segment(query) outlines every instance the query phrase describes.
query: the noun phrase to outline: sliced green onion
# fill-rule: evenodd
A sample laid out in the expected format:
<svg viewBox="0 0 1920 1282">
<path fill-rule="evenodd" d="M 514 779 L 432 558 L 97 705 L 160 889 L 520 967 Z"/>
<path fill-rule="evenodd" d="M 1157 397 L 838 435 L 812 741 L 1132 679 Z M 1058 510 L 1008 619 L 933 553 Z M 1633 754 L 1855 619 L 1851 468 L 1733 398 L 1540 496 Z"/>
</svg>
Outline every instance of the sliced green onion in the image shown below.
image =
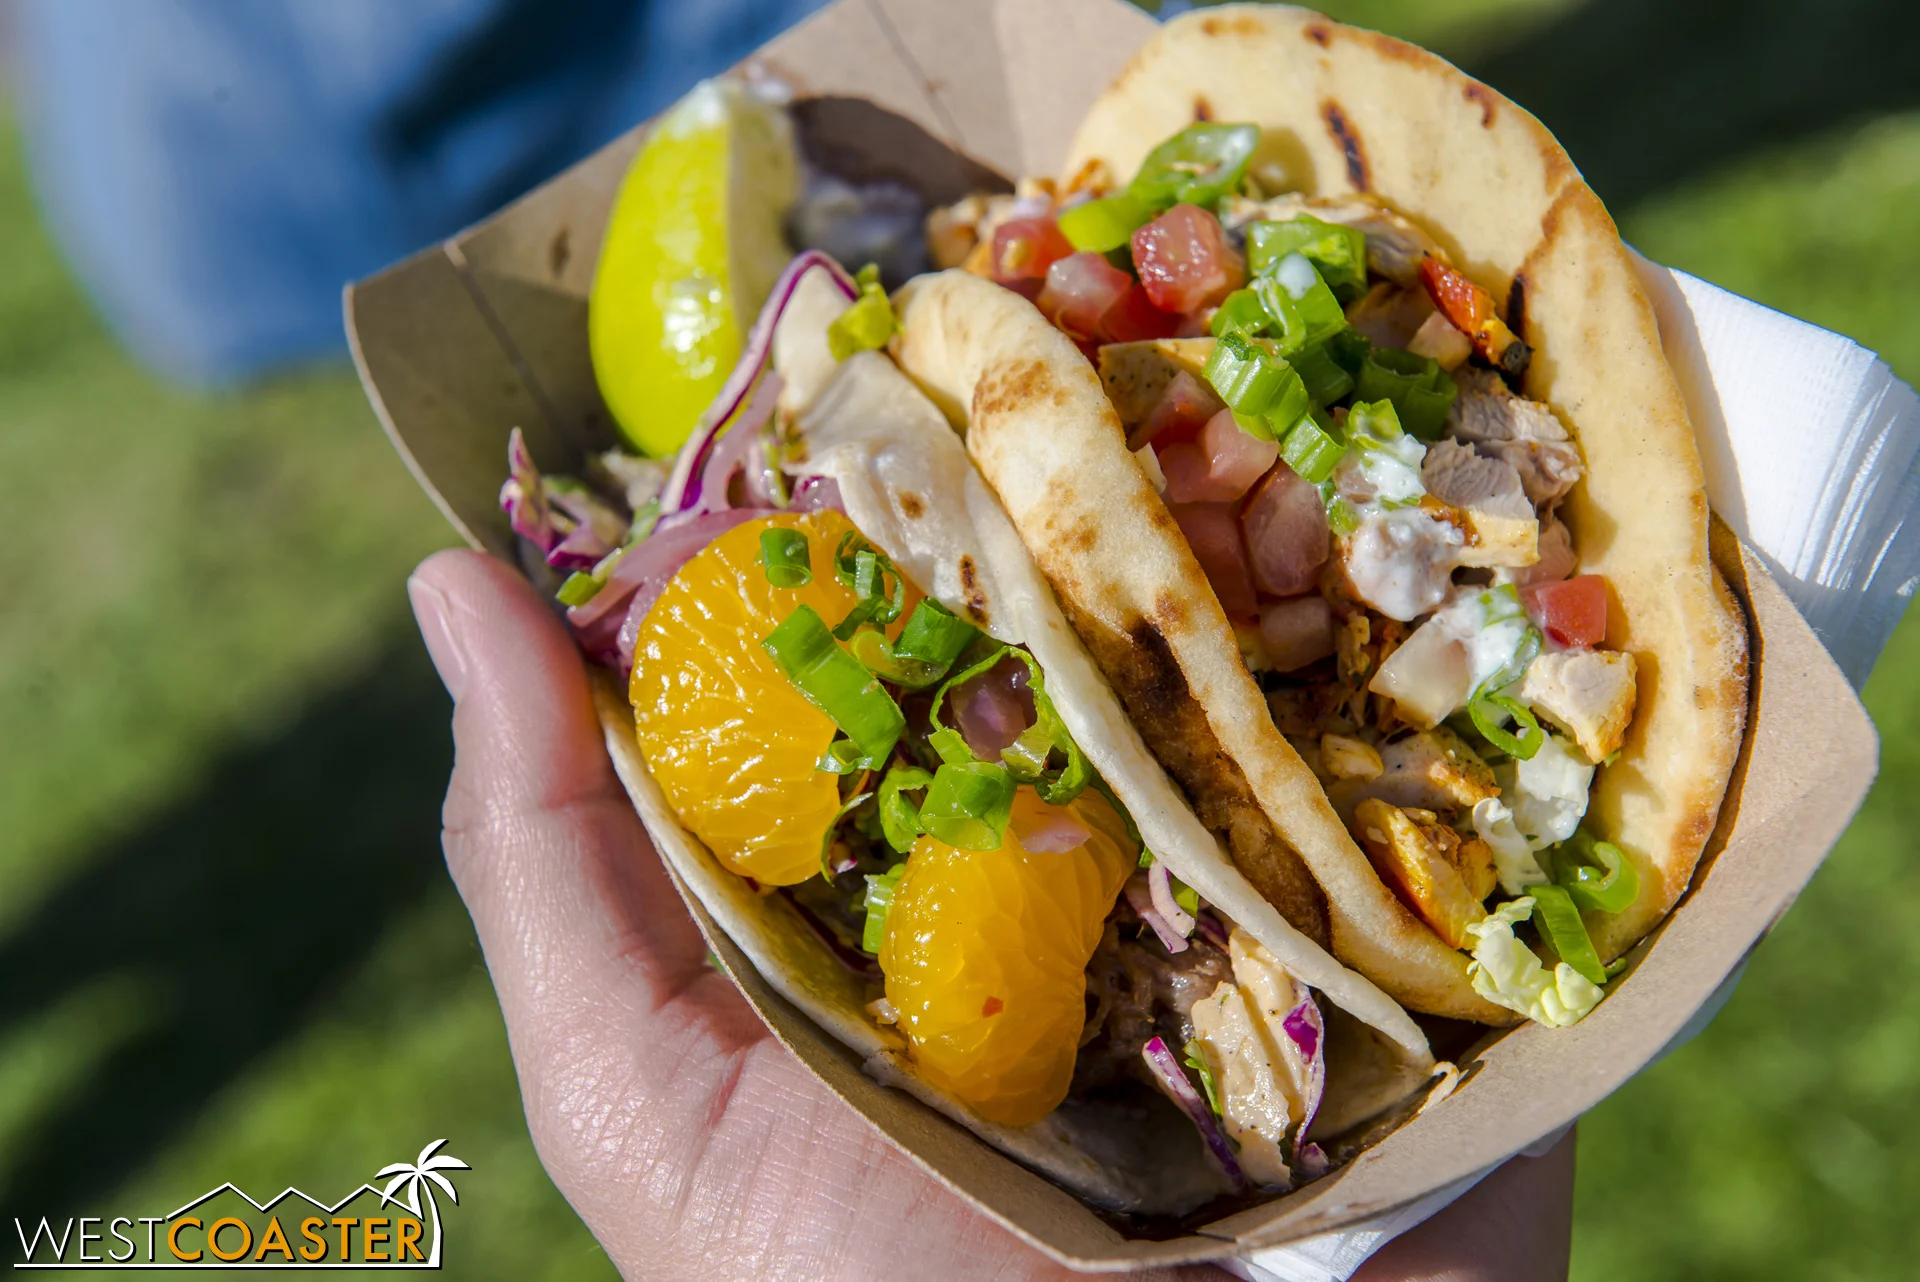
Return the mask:
<svg viewBox="0 0 1920 1282">
<path fill-rule="evenodd" d="M 650 499 L 635 512 L 625 547 L 631 547 L 649 536 L 662 514 L 661 503 L 656 499 Z"/>
<path fill-rule="evenodd" d="M 1355 387 L 1355 379 L 1331 355 L 1327 344 L 1323 343 L 1304 348 L 1289 357 L 1289 364 L 1300 376 L 1313 403 L 1322 407 L 1330 405 L 1346 396 Z"/>
<path fill-rule="evenodd" d="M 762 531 L 760 538 L 761 559 L 767 580 L 776 588 L 791 589 L 806 586 L 812 579 L 808 538 L 803 532 L 793 529 L 774 527 Z"/>
<path fill-rule="evenodd" d="M 1258 276 L 1271 268 L 1289 253 L 1299 252 L 1312 263 L 1337 297 L 1347 302 L 1359 297 L 1366 289 L 1365 235 L 1359 229 L 1322 221 L 1307 214 L 1285 222 L 1257 221 L 1247 227 L 1248 269 Z"/>
<path fill-rule="evenodd" d="M 1554 878 L 1583 910 L 1615 914 L 1622 912 L 1637 900 L 1641 880 L 1634 865 L 1616 845 L 1596 840 L 1584 830 L 1578 830 L 1572 838 L 1556 847 L 1553 853 Z"/>
<path fill-rule="evenodd" d="M 1210 208 L 1222 197 L 1236 190 L 1261 137 L 1258 126 L 1208 123 L 1196 123 L 1158 145 L 1148 155 L 1128 187 L 1128 194 L 1156 213 L 1182 202 Z"/>
<path fill-rule="evenodd" d="M 920 821 L 928 834 L 958 849 L 977 851 L 997 850 L 1002 845 L 1017 785 L 1008 768 L 983 762 L 961 764 L 945 763 L 936 771 L 920 809 Z"/>
<path fill-rule="evenodd" d="M 946 764 L 961 764 L 977 760 L 958 731 L 946 726 L 940 716 L 950 690 L 994 668 L 1008 653 L 1020 659 L 1029 670 L 1028 688 L 1034 702 L 1035 722 L 1001 753 L 1001 762 L 1018 782 L 1031 783 L 1044 801 L 1061 806 L 1077 798 L 1093 781 L 1092 765 L 1075 742 L 1046 690 L 1044 676 L 1036 660 L 1023 649 L 1002 646 L 993 650 L 940 686 L 928 714 L 934 730 L 928 743 Z M 1056 768 L 1049 763 L 1055 750 L 1064 756 L 1065 764 Z"/>
<path fill-rule="evenodd" d="M 1178 879 L 1170 876 L 1169 879 L 1173 898 L 1176 904 L 1190 915 L 1200 912 L 1200 905 L 1198 892 Z"/>
<path fill-rule="evenodd" d="M 1106 254 L 1128 244 L 1133 232 L 1152 218 L 1155 212 L 1132 194 L 1122 193 L 1090 200 L 1062 211 L 1057 217 L 1057 227 L 1076 251 Z"/>
<path fill-rule="evenodd" d="M 1345 452 L 1344 447 L 1309 418 L 1303 418 L 1294 426 L 1281 443 L 1281 456 L 1294 472 L 1309 483 L 1317 485 L 1328 480 Z"/>
<path fill-rule="evenodd" d="M 575 571 L 570 574 L 557 591 L 556 596 L 561 604 L 571 607 L 583 605 L 592 599 L 605 585 L 590 573 Z"/>
<path fill-rule="evenodd" d="M 946 669 L 938 666 L 900 657 L 896 645 L 887 638 L 884 632 L 870 626 L 861 626 L 851 637 L 849 647 L 855 658 L 866 668 L 884 681 L 902 688 L 913 690 L 923 689 L 938 680 Z"/>
<path fill-rule="evenodd" d="M 1385 399 L 1370 401 L 1356 399 L 1346 418 L 1345 431 L 1348 441 L 1362 448 L 1367 441 L 1389 443 L 1399 439 L 1404 435 L 1395 407 L 1391 401 Z"/>
<path fill-rule="evenodd" d="M 1531 759 L 1544 743 L 1545 734 L 1528 708 L 1513 697 L 1499 694 L 1481 694 L 1468 703 L 1468 713 L 1475 728 L 1494 747 L 1512 757 L 1523 760 Z M 1509 732 L 1502 723 L 1502 712 L 1512 716 L 1522 732 L 1517 736 Z"/>
<path fill-rule="evenodd" d="M 1595 985 L 1603 985 L 1607 980 L 1606 968 L 1602 965 L 1577 908 L 1566 889 L 1553 883 L 1528 887 L 1539 911 L 1536 919 L 1548 941 L 1560 959 Z"/>
<path fill-rule="evenodd" d="M 879 787 L 877 808 L 882 831 L 887 842 L 897 853 L 907 853 L 922 831 L 919 806 L 902 794 L 908 791 L 923 789 L 932 782 L 933 774 L 917 767 L 895 766 L 887 771 Z"/>
<path fill-rule="evenodd" d="M 1351 536 L 1360 526 L 1360 514 L 1346 499 L 1336 496 L 1325 503 L 1329 527 L 1332 533 L 1340 537 Z"/>
<path fill-rule="evenodd" d="M 893 897 L 908 864 L 902 861 L 881 874 L 866 876 L 865 911 L 861 945 L 863 951 L 871 955 L 878 955 L 885 938 L 885 929 Z"/>
<path fill-rule="evenodd" d="M 905 581 L 888 558 L 877 552 L 856 533 L 850 531 L 842 537 L 834 558 L 835 577 L 857 595 L 859 601 L 833 630 L 834 637 L 844 641 L 852 638 L 860 627 L 869 623 L 885 626 L 897 620 L 904 608 Z"/>
<path fill-rule="evenodd" d="M 1274 320 L 1253 290 L 1243 288 L 1232 292 L 1219 305 L 1209 323 L 1210 332 L 1217 338 L 1231 332 L 1252 336 L 1267 330 L 1273 326 Z"/>
<path fill-rule="evenodd" d="M 896 656 L 938 666 L 944 672 L 979 633 L 972 624 L 955 616 L 937 601 L 928 598 L 922 600 L 909 618 L 893 648 Z"/>
<path fill-rule="evenodd" d="M 1204 376 L 1226 405 L 1237 414 L 1252 416 L 1263 414 L 1286 388 L 1289 367 L 1250 342 L 1240 333 L 1228 332 L 1217 339 L 1204 367 Z"/>
<path fill-rule="evenodd" d="M 849 775 L 880 768 L 885 765 L 886 758 L 875 758 L 868 755 L 849 738 L 836 738 L 830 744 L 816 764 L 816 769 L 822 772 L 838 775 Z"/>
<path fill-rule="evenodd" d="M 839 807 L 822 836 L 820 858 L 821 875 L 827 883 L 833 884 L 836 876 L 831 864 L 830 853 L 836 831 L 843 820 L 854 810 L 873 796 L 871 791 L 859 793 L 845 800 Z"/>
<path fill-rule="evenodd" d="M 1628 956 L 1622 956 L 1605 966 L 1605 972 L 1608 982 L 1617 977 L 1627 969 L 1630 963 Z"/>
<path fill-rule="evenodd" d="M 816 610 L 802 604 L 772 631 L 762 643 L 803 696 L 828 715 L 853 743 L 863 759 L 882 761 L 891 753 L 906 725 L 899 707 L 871 673 L 837 643 Z"/>
<path fill-rule="evenodd" d="M 857 352 L 882 348 L 897 330 L 897 319 L 884 288 L 879 282 L 877 265 L 869 264 L 856 278 L 860 288 L 859 298 L 829 324 L 827 335 L 830 353 L 836 362 L 843 361 Z"/>
<path fill-rule="evenodd" d="M 1438 438 L 1459 392 L 1456 381 L 1431 358 L 1394 348 L 1373 348 L 1359 368 L 1356 396 L 1368 400 L 1390 399 L 1396 406 L 1403 428 L 1417 438 L 1429 442 Z"/>
<path fill-rule="evenodd" d="M 1265 308 L 1280 326 L 1279 351 L 1287 356 L 1304 346 L 1327 341 L 1347 325 L 1343 307 L 1305 256 L 1288 255 L 1269 273 L 1256 277 L 1251 287 Z"/>
<path fill-rule="evenodd" d="M 1189 1040 L 1183 1047 L 1184 1063 L 1195 1071 L 1211 1112 L 1217 1117 L 1223 1114 L 1217 1082 L 1198 1040 Z"/>
</svg>

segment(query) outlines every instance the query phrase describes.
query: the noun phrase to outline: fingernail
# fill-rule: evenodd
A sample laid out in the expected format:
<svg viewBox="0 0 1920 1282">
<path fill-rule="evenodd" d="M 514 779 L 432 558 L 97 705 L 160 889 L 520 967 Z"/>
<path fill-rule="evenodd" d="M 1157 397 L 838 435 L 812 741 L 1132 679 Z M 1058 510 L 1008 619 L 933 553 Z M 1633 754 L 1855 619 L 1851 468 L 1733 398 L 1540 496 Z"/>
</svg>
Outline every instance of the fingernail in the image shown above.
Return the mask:
<svg viewBox="0 0 1920 1282">
<path fill-rule="evenodd" d="M 449 624 L 451 605 L 446 595 L 433 585 L 425 582 L 417 574 L 408 579 L 407 590 L 420 632 L 438 674 L 456 704 L 460 698 L 468 676 L 465 657 Z"/>
</svg>

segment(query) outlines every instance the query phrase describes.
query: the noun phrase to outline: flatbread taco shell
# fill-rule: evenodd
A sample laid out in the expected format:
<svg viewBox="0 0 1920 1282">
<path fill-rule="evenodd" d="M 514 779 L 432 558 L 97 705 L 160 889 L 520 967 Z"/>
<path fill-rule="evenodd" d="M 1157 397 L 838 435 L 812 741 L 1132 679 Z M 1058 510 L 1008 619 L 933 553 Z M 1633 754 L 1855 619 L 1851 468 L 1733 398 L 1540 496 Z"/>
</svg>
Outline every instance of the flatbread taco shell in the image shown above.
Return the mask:
<svg viewBox="0 0 1920 1282">
<path fill-rule="evenodd" d="M 1736 966 L 1804 884 L 1863 796 L 1876 764 L 1873 729 L 1839 673 L 1756 559 L 1726 536 L 1715 553 L 1751 624 L 1749 733 L 1705 855 L 1680 906 L 1632 956 L 1634 966 L 1595 1012 L 1573 1030 L 1522 1029 L 1489 1035 L 1459 1057 L 1463 1076 L 1454 1093 L 1373 1142 L 1349 1165 L 1287 1197 L 1220 1220 L 1153 1231 L 1106 1218 L 905 1092 L 881 1084 L 862 1070 L 865 1058 L 770 983 L 728 929 L 730 921 L 755 948 L 785 946 L 794 932 L 751 925 L 755 907 L 730 898 L 740 885 L 693 887 L 681 867 L 700 867 L 697 849 L 668 862 L 693 917 L 753 1008 L 819 1079 L 946 1186 L 1055 1259 L 1078 1268 L 1121 1269 L 1220 1258 L 1351 1224 L 1455 1182 L 1576 1118 L 1646 1064 Z M 586 296 L 606 211 L 642 131 L 636 130 L 472 229 L 348 288 L 344 305 L 351 348 L 369 398 L 397 451 L 467 543 L 513 561 L 513 539 L 496 501 L 507 434 L 520 425 L 536 455 L 567 467 L 613 439 L 586 357 Z M 843 0 L 755 55 L 789 80 L 842 155 L 917 185 L 930 202 L 954 200 L 993 176 L 1061 169 L 1071 125 L 1155 25 L 1119 0 L 1061 0 L 1038 13 L 1028 3 L 954 4 L 946 0 Z M 611 682 L 595 693 L 611 751 L 644 815 L 659 799 L 633 767 L 631 724 L 622 692 Z M 766 967 L 834 1004 L 835 977 L 797 956 Z M 935 65 L 968 71 L 931 84 L 920 68 Z"/>
</svg>

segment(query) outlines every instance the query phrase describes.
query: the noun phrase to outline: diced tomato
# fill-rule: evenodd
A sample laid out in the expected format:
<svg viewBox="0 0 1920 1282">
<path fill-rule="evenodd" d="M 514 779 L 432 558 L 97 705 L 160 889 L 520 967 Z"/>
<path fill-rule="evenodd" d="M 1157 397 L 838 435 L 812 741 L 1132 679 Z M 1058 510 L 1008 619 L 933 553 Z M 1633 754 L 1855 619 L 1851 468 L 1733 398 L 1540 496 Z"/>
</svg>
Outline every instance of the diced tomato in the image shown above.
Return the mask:
<svg viewBox="0 0 1920 1282">
<path fill-rule="evenodd" d="M 1135 231 L 1132 238 L 1133 258 L 1141 283 L 1153 304 L 1164 311 L 1186 314 L 1214 304 L 1245 282 L 1244 261 L 1228 244 L 1216 216 L 1192 204 L 1179 204 Z"/>
<path fill-rule="evenodd" d="M 1150 442 L 1157 447 L 1192 442 L 1204 426 L 1223 406 L 1213 390 L 1185 371 L 1180 371 L 1171 380 L 1147 416 L 1135 429 L 1128 441 L 1128 449 L 1135 450 Z"/>
<path fill-rule="evenodd" d="M 1588 649 L 1605 639 L 1607 618 L 1607 600 L 1603 576 L 1588 574 L 1561 581 L 1530 585 L 1521 589 L 1522 602 L 1533 621 L 1555 644 L 1568 649 Z"/>
<path fill-rule="evenodd" d="M 1036 287 L 1045 280 L 1053 263 L 1072 254 L 1073 249 L 1051 216 L 1007 220 L 995 229 L 991 255 L 993 278 L 1000 283 L 1012 286 L 1031 281 Z"/>
<path fill-rule="evenodd" d="M 1036 300 L 1036 305 L 1049 320 L 1075 338 L 1093 338 L 1100 328 L 1103 317 L 1135 284 L 1127 273 L 1115 267 L 1101 254 L 1080 251 L 1054 261 L 1047 270 L 1045 286 Z"/>
<path fill-rule="evenodd" d="M 1239 523 L 1231 503 L 1169 503 L 1168 510 L 1180 527 L 1226 613 L 1231 617 L 1248 618 L 1256 613 L 1257 603 Z"/>
<path fill-rule="evenodd" d="M 1309 591 L 1316 583 L 1320 568 L 1330 555 L 1330 536 L 1324 504 L 1318 489 L 1283 464 L 1273 468 L 1246 505 L 1242 518 L 1254 582 L 1261 591 L 1284 598 Z"/>
<path fill-rule="evenodd" d="M 1335 653 L 1334 619 L 1328 602 L 1318 592 L 1263 604 L 1260 611 L 1260 633 L 1269 658 L 1276 671 L 1289 672 Z"/>
<path fill-rule="evenodd" d="M 1174 502 L 1232 502 L 1241 498 L 1278 459 L 1278 443 L 1253 437 L 1242 429 L 1224 408 L 1207 421 L 1196 440 L 1189 444 L 1170 444 L 1156 450 L 1168 482 L 1167 497 Z"/>
<path fill-rule="evenodd" d="M 1172 337 L 1181 330 L 1182 317 L 1156 307 L 1145 289 L 1129 279 L 1130 288 L 1107 311 L 1101 319 L 1102 339 L 1111 342 L 1135 342 Z"/>
</svg>

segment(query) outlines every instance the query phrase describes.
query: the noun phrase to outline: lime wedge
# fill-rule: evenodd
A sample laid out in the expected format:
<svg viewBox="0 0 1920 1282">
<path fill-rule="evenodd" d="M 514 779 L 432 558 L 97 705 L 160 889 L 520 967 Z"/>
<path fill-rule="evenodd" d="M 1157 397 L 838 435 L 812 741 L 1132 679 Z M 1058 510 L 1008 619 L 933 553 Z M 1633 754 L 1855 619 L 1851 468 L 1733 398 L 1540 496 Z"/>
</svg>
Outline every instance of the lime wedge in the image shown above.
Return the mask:
<svg viewBox="0 0 1920 1282">
<path fill-rule="evenodd" d="M 781 106 L 761 99 L 736 80 L 703 81 L 658 120 L 625 175 L 606 229 L 588 305 L 591 360 L 599 388 L 623 435 L 645 455 L 669 456 L 688 438 L 740 357 L 745 336 L 790 256 L 783 221 L 797 194 L 798 170 L 790 120 Z"/>
</svg>

